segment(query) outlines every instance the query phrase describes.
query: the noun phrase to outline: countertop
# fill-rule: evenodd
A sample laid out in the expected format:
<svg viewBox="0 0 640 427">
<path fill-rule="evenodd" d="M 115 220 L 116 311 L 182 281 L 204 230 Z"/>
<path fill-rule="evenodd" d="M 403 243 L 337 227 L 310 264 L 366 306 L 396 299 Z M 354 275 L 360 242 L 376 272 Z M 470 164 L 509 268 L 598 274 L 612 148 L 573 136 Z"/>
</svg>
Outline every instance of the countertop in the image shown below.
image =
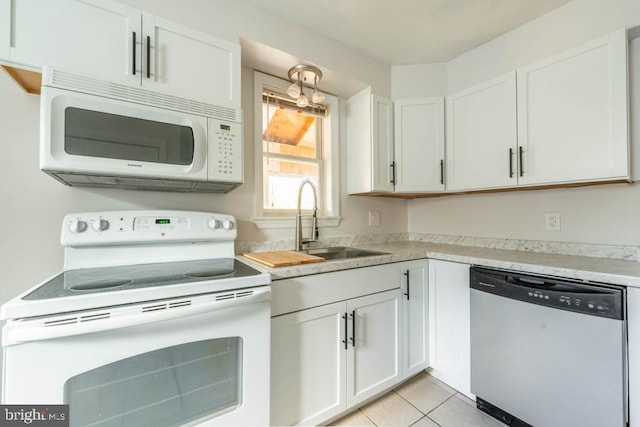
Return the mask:
<svg viewBox="0 0 640 427">
<path fill-rule="evenodd" d="M 538 274 L 579 279 L 590 281 L 640 287 L 640 263 L 635 261 L 542 253 L 536 252 L 487 248 L 481 247 L 443 244 L 411 241 L 358 245 L 359 248 L 389 253 L 384 255 L 338 260 L 331 260 L 318 263 L 275 268 L 269 268 L 243 257 L 239 257 L 244 261 L 270 273 L 273 281 L 294 277 L 302 276 L 424 258 L 434 259 L 513 270 Z"/>
</svg>

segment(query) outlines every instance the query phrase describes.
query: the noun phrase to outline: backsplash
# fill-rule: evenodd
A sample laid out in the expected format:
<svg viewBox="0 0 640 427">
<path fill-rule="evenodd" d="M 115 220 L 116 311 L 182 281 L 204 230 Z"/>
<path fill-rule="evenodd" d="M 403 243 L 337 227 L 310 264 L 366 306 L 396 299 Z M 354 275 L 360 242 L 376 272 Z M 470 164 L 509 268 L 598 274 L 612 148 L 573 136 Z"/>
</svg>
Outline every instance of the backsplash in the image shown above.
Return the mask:
<svg viewBox="0 0 640 427">
<path fill-rule="evenodd" d="M 462 236 L 439 235 L 418 233 L 408 233 L 410 241 L 416 241 L 467 246 L 483 247 L 497 249 L 536 252 L 543 253 L 604 258 L 634 261 L 638 262 L 640 260 L 638 254 L 639 247 L 559 242 L 486 238 Z"/>
<path fill-rule="evenodd" d="M 327 237 L 314 244 L 313 247 L 347 246 L 357 246 L 390 242 L 409 241 L 491 248 L 496 249 L 579 256 L 625 260 L 640 262 L 639 248 L 632 246 L 623 246 L 559 242 L 488 238 L 461 236 L 442 235 L 422 233 L 391 233 L 370 235 Z M 281 250 L 294 250 L 294 240 L 289 240 L 254 242 L 244 241 L 236 241 L 235 253 L 240 254 L 250 252 L 261 252 Z"/>
</svg>

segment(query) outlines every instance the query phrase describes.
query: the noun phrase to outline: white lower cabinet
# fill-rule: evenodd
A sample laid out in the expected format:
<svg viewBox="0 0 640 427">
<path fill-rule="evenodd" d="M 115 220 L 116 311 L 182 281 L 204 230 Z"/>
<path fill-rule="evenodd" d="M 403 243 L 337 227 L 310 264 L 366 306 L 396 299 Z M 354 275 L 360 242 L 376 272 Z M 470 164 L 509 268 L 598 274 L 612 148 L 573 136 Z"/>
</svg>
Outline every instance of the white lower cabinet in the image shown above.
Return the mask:
<svg viewBox="0 0 640 427">
<path fill-rule="evenodd" d="M 427 368 L 429 360 L 428 319 L 428 261 L 423 259 L 401 263 L 402 281 L 403 320 L 402 325 L 403 337 L 402 368 L 403 378 L 407 378 Z"/>
<path fill-rule="evenodd" d="M 387 291 L 279 316 L 272 318 L 271 425 L 313 425 L 323 422 L 398 382 L 401 378 L 400 355 L 400 324 L 401 318 L 400 289 Z"/>
<path fill-rule="evenodd" d="M 344 343 L 345 336 L 343 316 L 346 312 L 346 304 L 342 302 L 305 310 L 273 318 L 271 328 L 271 425 L 291 425 L 300 424 L 313 425 L 321 422 L 340 412 L 346 408 L 346 362 L 347 356 Z"/>
<path fill-rule="evenodd" d="M 429 259 L 429 330 L 430 370 L 433 375 L 466 395 L 471 396 L 470 387 L 470 306 L 469 265 L 451 262 Z"/>
<path fill-rule="evenodd" d="M 400 359 L 401 346 L 400 327 L 400 290 L 394 290 L 359 298 L 347 302 L 347 325 L 346 330 L 351 331 L 347 345 L 347 406 L 350 407 L 391 386 L 400 380 L 401 376 Z"/>
</svg>

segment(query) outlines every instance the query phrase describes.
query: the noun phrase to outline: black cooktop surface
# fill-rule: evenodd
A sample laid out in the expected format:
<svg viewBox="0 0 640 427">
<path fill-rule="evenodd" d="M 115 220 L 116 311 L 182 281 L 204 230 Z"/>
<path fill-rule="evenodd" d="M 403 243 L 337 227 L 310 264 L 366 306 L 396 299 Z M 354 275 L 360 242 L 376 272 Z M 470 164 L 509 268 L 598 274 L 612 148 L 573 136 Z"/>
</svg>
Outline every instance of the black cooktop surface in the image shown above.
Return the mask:
<svg viewBox="0 0 640 427">
<path fill-rule="evenodd" d="M 242 278 L 261 274 L 261 272 L 233 258 L 184 261 L 81 269 L 64 271 L 23 298 L 25 300 L 32 300 L 47 299 L 88 294 L 163 286 L 185 284 L 197 282 Z"/>
</svg>

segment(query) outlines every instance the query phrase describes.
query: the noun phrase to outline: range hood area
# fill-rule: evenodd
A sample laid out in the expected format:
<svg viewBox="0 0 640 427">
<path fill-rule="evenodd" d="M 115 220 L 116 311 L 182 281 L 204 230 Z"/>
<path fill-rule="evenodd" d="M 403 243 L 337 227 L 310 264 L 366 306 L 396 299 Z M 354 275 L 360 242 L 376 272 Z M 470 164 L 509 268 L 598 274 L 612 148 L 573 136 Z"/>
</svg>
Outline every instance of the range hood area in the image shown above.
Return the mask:
<svg viewBox="0 0 640 427">
<path fill-rule="evenodd" d="M 76 186 L 110 188 L 115 188 L 131 190 L 190 192 L 213 193 L 226 193 L 234 189 L 240 184 L 218 182 L 201 182 L 154 178 L 108 176 L 104 175 L 78 174 L 67 172 L 44 171 L 48 174 L 64 184 L 70 186 Z"/>
</svg>

